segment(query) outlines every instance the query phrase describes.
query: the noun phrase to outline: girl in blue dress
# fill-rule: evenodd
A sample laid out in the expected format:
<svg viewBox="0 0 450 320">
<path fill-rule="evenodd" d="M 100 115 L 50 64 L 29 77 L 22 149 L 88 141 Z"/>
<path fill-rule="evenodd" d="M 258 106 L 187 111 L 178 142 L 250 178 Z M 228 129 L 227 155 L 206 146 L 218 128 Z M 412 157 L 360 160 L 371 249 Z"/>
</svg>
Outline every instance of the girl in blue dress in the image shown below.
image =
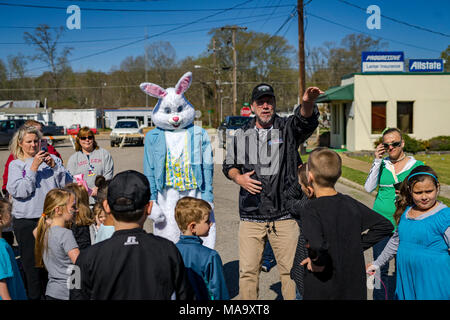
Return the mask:
<svg viewBox="0 0 450 320">
<path fill-rule="evenodd" d="M 396 255 L 397 279 L 396 298 L 400 300 L 450 300 L 450 258 L 449 249 L 450 227 L 450 208 L 437 200 L 439 189 L 439 182 L 436 174 L 429 166 L 417 166 L 403 182 L 397 202 L 397 209 L 394 216 L 398 224 L 398 229 L 389 241 L 381 255 L 368 267 L 367 272 L 373 274 Z"/>
</svg>

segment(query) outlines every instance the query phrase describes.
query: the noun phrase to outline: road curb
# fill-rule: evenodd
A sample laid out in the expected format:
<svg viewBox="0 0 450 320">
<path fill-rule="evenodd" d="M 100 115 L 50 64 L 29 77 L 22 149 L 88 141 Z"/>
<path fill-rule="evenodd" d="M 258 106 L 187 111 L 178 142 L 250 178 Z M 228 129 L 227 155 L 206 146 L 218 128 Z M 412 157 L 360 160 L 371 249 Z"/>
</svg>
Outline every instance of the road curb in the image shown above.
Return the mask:
<svg viewBox="0 0 450 320">
<path fill-rule="evenodd" d="M 359 185 L 359 184 L 348 179 L 343 177 L 338 178 L 338 182 L 343 184 L 349 187 L 351 187 L 358 190 L 366 193 L 375 198 L 376 194 L 375 191 L 371 192 L 372 193 L 367 193 L 363 186 Z"/>
</svg>

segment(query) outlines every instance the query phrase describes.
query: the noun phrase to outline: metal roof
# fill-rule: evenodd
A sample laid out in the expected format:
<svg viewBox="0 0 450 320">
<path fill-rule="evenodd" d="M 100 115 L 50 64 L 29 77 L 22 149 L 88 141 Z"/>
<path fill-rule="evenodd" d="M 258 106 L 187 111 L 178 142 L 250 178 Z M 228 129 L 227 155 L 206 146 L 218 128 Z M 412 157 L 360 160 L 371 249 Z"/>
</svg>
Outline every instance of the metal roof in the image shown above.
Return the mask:
<svg viewBox="0 0 450 320">
<path fill-rule="evenodd" d="M 347 84 L 349 85 L 340 86 L 331 88 L 321 95 L 316 99 L 316 103 L 321 103 L 333 101 L 353 101 L 354 97 L 354 84 Z"/>
</svg>

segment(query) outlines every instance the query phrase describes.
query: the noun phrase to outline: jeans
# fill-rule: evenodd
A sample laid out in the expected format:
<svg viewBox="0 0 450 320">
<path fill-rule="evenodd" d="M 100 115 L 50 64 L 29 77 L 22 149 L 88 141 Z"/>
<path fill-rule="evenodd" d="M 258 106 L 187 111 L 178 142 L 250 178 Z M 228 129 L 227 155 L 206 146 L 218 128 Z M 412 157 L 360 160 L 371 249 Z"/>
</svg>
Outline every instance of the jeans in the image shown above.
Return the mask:
<svg viewBox="0 0 450 320">
<path fill-rule="evenodd" d="M 34 255 L 35 241 L 34 237 L 32 233 L 37 226 L 38 219 L 14 219 L 13 226 L 15 235 L 19 246 L 20 258 L 25 276 L 24 283 L 26 287 L 29 300 L 39 300 L 43 297 L 45 290 L 47 279 L 47 273 L 41 268 L 35 267 L 35 259 Z"/>
<path fill-rule="evenodd" d="M 396 281 L 395 270 L 394 275 L 390 276 L 388 275 L 389 267 L 389 263 L 387 263 L 382 267 L 380 269 L 380 277 L 382 282 L 384 283 L 385 287 L 381 283 L 381 289 L 373 289 L 373 300 L 386 300 L 386 290 L 387 292 L 387 300 L 394 300 L 395 295 Z M 373 246 L 373 253 L 374 259 L 375 261 L 382 252 L 387 244 L 391 236 L 388 236 L 383 239 Z"/>
</svg>

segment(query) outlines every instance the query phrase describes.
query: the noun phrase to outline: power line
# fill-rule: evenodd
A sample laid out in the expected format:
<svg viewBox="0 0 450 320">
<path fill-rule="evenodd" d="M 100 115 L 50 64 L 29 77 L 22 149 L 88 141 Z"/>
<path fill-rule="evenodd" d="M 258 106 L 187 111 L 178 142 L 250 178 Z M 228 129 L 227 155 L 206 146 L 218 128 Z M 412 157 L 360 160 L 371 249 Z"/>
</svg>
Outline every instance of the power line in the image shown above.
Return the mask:
<svg viewBox="0 0 450 320">
<path fill-rule="evenodd" d="M 266 48 L 267 44 L 276 36 L 289 21 L 296 16 L 296 7 L 294 7 L 294 8 L 291 12 L 287 18 L 273 35 L 265 41 L 261 47 L 262 48 Z"/>
<path fill-rule="evenodd" d="M 123 9 L 103 8 L 84 8 L 84 7 L 80 10 L 87 11 L 114 12 L 176 12 L 210 12 L 214 12 L 228 10 L 236 10 L 238 9 L 234 7 L 230 8 L 208 9 L 199 8 L 197 9 L 129 9 L 121 8 Z M 41 9 L 56 9 L 65 10 L 68 8 L 66 7 L 51 6 L 39 5 L 8 3 L 0 2 L 0 6 L 6 6 L 21 7 Z M 265 9 L 274 8 L 274 6 L 259 6 L 255 7 L 249 7 L 239 8 L 238 10 L 246 10 Z M 291 7 L 291 5 L 281 5 L 277 7 Z"/>
<path fill-rule="evenodd" d="M 83 29 L 115 29 L 138 28 L 154 27 L 177 26 L 186 24 L 184 23 L 168 23 L 166 24 L 162 24 L 140 25 L 133 25 L 125 26 L 127 25 L 119 26 L 95 26 L 87 27 L 83 26 Z M 267 16 L 273 18 L 284 17 L 286 14 L 273 16 L 270 14 L 265 14 L 263 15 L 255 16 L 251 16 L 236 18 L 217 19 L 215 20 L 205 21 L 201 22 L 206 24 L 210 23 L 221 22 L 225 21 L 238 20 L 245 19 L 246 22 L 248 18 L 268 17 Z M 34 29 L 38 26 L 0 26 L 0 29 L 9 29 L 7 28 L 16 29 Z M 49 26 L 49 29 L 58 29 L 63 26 L 55 27 L 57 26 Z M 254 22 L 259 21 L 258 19 Z"/>
<path fill-rule="evenodd" d="M 386 40 L 404 45 L 428 51 L 442 53 L 439 51 L 435 50 L 418 46 L 416 45 L 410 44 L 395 40 L 379 36 L 375 36 L 369 33 L 350 27 L 331 20 L 315 15 L 309 12 L 308 11 L 308 15 L 324 21 L 328 22 L 332 24 L 337 25 L 342 27 L 356 32 L 361 33 L 378 38 Z"/>
<path fill-rule="evenodd" d="M 421 26 L 411 24 L 407 22 L 402 21 L 382 14 L 380 14 L 382 17 L 395 22 L 401 24 L 423 31 L 429 32 L 435 34 L 450 38 L 450 35 L 437 31 L 432 30 Z M 337 0 L 339 1 L 350 6 L 357 8 L 365 12 L 366 12 L 366 9 L 357 5 L 344 0 Z"/>
<path fill-rule="evenodd" d="M 193 21 L 189 22 L 177 27 L 167 30 L 155 35 L 151 36 L 147 36 L 138 40 L 133 41 L 113 48 L 108 49 L 95 53 L 87 55 L 74 59 L 68 61 L 68 63 L 81 60 L 113 51 L 119 49 L 133 45 L 139 43 L 148 39 L 154 37 L 180 29 L 185 26 L 191 25 L 197 23 L 201 21 L 228 11 L 251 2 L 254 0 L 248 0 L 244 2 L 227 9 L 221 11 Z M 47 68 L 48 66 L 40 67 L 31 69 L 24 71 L 27 72 Z"/>
<path fill-rule="evenodd" d="M 128 37 L 124 38 L 106 39 L 84 40 L 77 40 L 65 41 L 57 42 L 60 44 L 64 44 L 83 43 L 109 42 L 118 41 L 136 39 L 140 39 L 143 37 Z M 0 45 L 28 45 L 28 43 L 22 42 L 0 42 Z"/>
</svg>

